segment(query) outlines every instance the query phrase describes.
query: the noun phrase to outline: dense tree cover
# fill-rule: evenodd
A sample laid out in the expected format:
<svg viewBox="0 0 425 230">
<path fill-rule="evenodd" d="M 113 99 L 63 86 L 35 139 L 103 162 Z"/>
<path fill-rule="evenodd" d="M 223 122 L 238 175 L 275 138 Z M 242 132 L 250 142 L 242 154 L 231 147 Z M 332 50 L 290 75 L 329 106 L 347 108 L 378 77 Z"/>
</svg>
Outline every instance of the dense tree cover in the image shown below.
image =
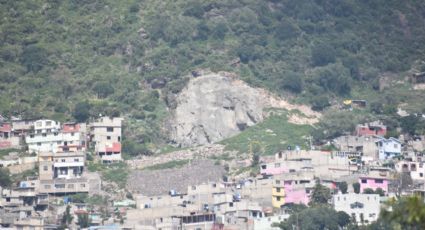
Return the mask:
<svg viewBox="0 0 425 230">
<path fill-rule="evenodd" d="M 378 220 L 374 223 L 367 227 L 372 230 L 395 230 L 399 229 L 414 230 L 425 229 L 425 204 L 423 198 L 414 196 L 412 197 L 405 197 L 401 198 L 397 201 L 390 201 L 388 209 L 383 209 Z"/>
<path fill-rule="evenodd" d="M 344 212 L 336 212 L 334 209 L 327 206 L 316 206 L 314 207 L 306 208 L 298 212 L 293 213 L 289 219 L 279 224 L 279 228 L 286 230 L 298 229 L 313 230 L 322 230 L 326 229 L 331 230 L 337 230 L 350 224 L 350 216 Z"/>
<path fill-rule="evenodd" d="M 75 119 L 81 121 L 100 114 L 125 114 L 134 120 L 127 132 L 133 140 L 138 140 L 137 133 L 152 137 L 142 145 L 155 147 L 163 137 L 160 127 L 166 115 L 165 105 L 173 105 L 170 94 L 178 93 L 187 81 L 186 76 L 195 69 L 227 70 L 239 73 L 242 79 L 255 86 L 262 86 L 280 94 L 294 94 L 317 110 L 324 110 L 338 97 L 349 97 L 360 85 L 367 93 L 377 88 L 378 73 L 404 71 L 410 68 L 414 60 L 424 59 L 422 50 L 425 39 L 424 19 L 425 3 L 421 1 L 404 2 L 393 0 L 360 1 L 340 0 L 268 0 L 264 1 L 248 0 L 195 0 L 185 1 L 125 0 L 121 1 L 105 0 L 82 1 L 22 0 L 22 1 L 0 1 L 0 13 L 2 17 L 0 28 L 0 113 L 4 115 L 19 115 L 30 118 L 47 117 L 63 121 Z M 377 113 L 392 111 L 391 103 L 383 96 L 373 105 Z M 152 97 L 152 91 L 160 91 L 159 97 Z"/>
</svg>

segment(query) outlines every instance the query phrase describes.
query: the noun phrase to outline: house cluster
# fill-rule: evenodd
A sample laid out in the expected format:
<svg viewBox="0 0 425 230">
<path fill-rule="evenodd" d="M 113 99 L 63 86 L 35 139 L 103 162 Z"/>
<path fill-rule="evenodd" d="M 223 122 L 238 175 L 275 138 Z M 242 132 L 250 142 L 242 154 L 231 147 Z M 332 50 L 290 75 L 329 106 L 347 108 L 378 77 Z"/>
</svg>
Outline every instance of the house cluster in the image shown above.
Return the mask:
<svg viewBox="0 0 425 230">
<path fill-rule="evenodd" d="M 57 121 L 43 119 L 34 121 L 13 119 L 9 121 L 0 121 L 0 149 L 15 149 L 18 153 L 12 152 L 0 159 L 0 167 L 7 167 L 12 174 L 16 174 L 28 169 L 37 170 L 38 176 L 32 176 L 9 187 L 0 188 L 0 224 L 1 228 L 24 229 L 56 229 L 54 224 L 58 214 L 54 210 L 64 206 L 49 205 L 61 197 L 79 193 L 94 194 L 99 193 L 101 189 L 101 182 L 99 174 L 88 172 L 86 160 L 89 155 L 104 163 L 109 163 L 122 160 L 121 153 L 121 132 L 122 118 L 102 117 L 91 123 L 61 123 Z"/>
</svg>

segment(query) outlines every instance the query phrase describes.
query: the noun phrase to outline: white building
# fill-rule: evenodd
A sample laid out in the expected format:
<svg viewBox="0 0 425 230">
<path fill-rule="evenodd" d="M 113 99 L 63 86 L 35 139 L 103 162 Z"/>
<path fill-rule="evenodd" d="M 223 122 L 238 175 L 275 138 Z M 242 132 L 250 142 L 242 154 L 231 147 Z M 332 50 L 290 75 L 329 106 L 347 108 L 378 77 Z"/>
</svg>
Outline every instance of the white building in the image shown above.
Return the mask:
<svg viewBox="0 0 425 230">
<path fill-rule="evenodd" d="M 401 173 L 403 172 L 410 173 L 411 178 L 414 180 L 424 180 L 425 170 L 424 163 L 422 162 L 399 161 L 395 166 L 395 168 L 397 172 Z"/>
<path fill-rule="evenodd" d="M 28 146 L 29 152 L 33 152 L 37 153 L 44 152 L 54 152 L 52 153 L 60 152 L 77 151 L 81 151 L 85 150 L 85 132 L 82 132 L 83 128 L 85 129 L 85 124 L 65 124 L 62 130 L 59 122 L 48 120 L 39 120 L 34 123 L 34 132 L 26 136 L 25 140 Z"/>
<path fill-rule="evenodd" d="M 384 160 L 393 158 L 393 157 L 401 155 L 401 143 L 398 139 L 391 137 L 389 139 L 381 138 L 375 142 L 378 148 L 378 155 L 380 160 Z"/>
<path fill-rule="evenodd" d="M 362 224 L 367 224 L 377 220 L 379 216 L 380 210 L 380 196 L 377 194 L 360 194 L 351 193 L 347 194 L 339 194 L 333 195 L 332 201 L 335 211 L 341 211 L 345 212 L 353 218 L 357 223 Z"/>
<path fill-rule="evenodd" d="M 122 160 L 121 153 L 121 147 L 122 125 L 122 118 L 116 118 L 102 117 L 97 121 L 90 124 L 91 140 L 93 146 L 94 144 L 95 151 L 101 158 L 103 162 L 111 162 L 118 161 Z"/>
</svg>

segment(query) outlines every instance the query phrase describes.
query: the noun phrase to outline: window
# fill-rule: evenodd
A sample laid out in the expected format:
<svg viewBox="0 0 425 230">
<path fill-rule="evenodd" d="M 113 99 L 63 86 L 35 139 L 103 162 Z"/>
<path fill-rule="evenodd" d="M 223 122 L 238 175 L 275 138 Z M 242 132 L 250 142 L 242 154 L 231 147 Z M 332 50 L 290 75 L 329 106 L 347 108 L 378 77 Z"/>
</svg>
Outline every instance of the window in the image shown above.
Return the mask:
<svg viewBox="0 0 425 230">
<path fill-rule="evenodd" d="M 398 148 L 398 144 L 394 144 L 394 148 L 397 149 Z"/>
<path fill-rule="evenodd" d="M 46 126 L 51 126 L 52 124 L 52 122 L 50 121 L 46 121 Z"/>
<path fill-rule="evenodd" d="M 281 197 L 277 196 L 279 197 L 276 197 L 276 200 L 279 201 L 281 200 Z"/>
<path fill-rule="evenodd" d="M 361 183 L 363 183 L 363 184 L 367 183 L 367 180 L 365 179 L 361 179 Z"/>
<path fill-rule="evenodd" d="M 61 143 L 61 141 L 57 141 L 57 144 L 60 145 Z"/>
<path fill-rule="evenodd" d="M 375 179 L 375 183 L 383 184 L 381 183 L 383 183 L 383 179 Z"/>
<path fill-rule="evenodd" d="M 46 171 L 48 171 L 48 166 L 43 166 L 43 170 Z"/>
<path fill-rule="evenodd" d="M 419 173 L 419 176 L 422 177 L 423 177 L 423 173 Z"/>
<path fill-rule="evenodd" d="M 233 207 L 233 202 L 230 202 L 229 205 L 229 207 Z"/>
<path fill-rule="evenodd" d="M 30 138 L 34 138 L 34 135 L 32 134 L 31 133 Z"/>
<path fill-rule="evenodd" d="M 277 193 L 281 192 L 281 188 L 276 188 L 276 192 L 279 192 Z"/>
<path fill-rule="evenodd" d="M 80 184 L 80 187 L 85 188 L 87 186 L 84 184 Z"/>
<path fill-rule="evenodd" d="M 276 168 L 280 167 L 280 163 L 275 163 L 275 168 Z"/>
<path fill-rule="evenodd" d="M 42 136 L 45 137 L 48 135 L 45 133 L 43 133 Z"/>
<path fill-rule="evenodd" d="M 38 141 L 37 146 L 41 146 L 41 142 L 39 142 Z"/>
<path fill-rule="evenodd" d="M 275 182 L 276 184 L 280 184 L 280 180 L 276 180 Z"/>
<path fill-rule="evenodd" d="M 65 184 L 55 184 L 55 188 L 56 188 L 60 189 L 65 188 Z"/>
<path fill-rule="evenodd" d="M 76 158 L 75 157 L 74 162 L 79 162 L 79 160 L 80 159 Z"/>
<path fill-rule="evenodd" d="M 114 128 L 113 130 L 113 127 L 107 127 L 107 132 L 113 132 Z"/>
<path fill-rule="evenodd" d="M 263 169 L 266 169 L 267 167 L 267 165 L 261 165 L 262 170 Z"/>
<path fill-rule="evenodd" d="M 65 162 L 65 159 L 61 159 L 61 162 Z"/>
<path fill-rule="evenodd" d="M 121 141 L 121 137 L 119 135 L 118 137 L 118 142 L 120 142 Z"/>
<path fill-rule="evenodd" d="M 111 140 L 111 136 L 107 136 L 107 140 Z"/>
<path fill-rule="evenodd" d="M 54 136 L 58 136 L 58 133 L 56 132 L 55 131 Z"/>
<path fill-rule="evenodd" d="M 72 131 L 71 136 L 74 136 L 76 134 L 73 132 Z"/>
<path fill-rule="evenodd" d="M 68 184 L 68 186 L 66 186 L 70 189 L 73 189 L 74 188 L 74 184 Z"/>
</svg>

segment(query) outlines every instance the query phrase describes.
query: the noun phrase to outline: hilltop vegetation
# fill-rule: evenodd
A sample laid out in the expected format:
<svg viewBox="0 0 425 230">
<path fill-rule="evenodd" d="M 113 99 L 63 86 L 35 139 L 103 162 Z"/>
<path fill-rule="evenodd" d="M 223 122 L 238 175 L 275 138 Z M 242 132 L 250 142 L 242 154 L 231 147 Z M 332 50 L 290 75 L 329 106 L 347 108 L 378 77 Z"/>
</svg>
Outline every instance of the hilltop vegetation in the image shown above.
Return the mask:
<svg viewBox="0 0 425 230">
<path fill-rule="evenodd" d="M 424 59 L 425 29 L 424 17 L 425 2 L 420 0 L 408 1 L 389 0 L 361 1 L 339 0 L 270 0 L 266 1 L 248 0 L 163 0 L 118 0 L 29 0 L 13 1 L 1 0 L 0 8 L 0 115 L 20 115 L 26 118 L 46 117 L 61 120 L 84 120 L 99 114 L 115 115 L 122 114 L 128 116 L 129 123 L 126 133 L 129 140 L 137 140 L 138 145 L 131 147 L 147 153 L 165 140 L 162 130 L 162 121 L 167 115 L 167 107 L 172 104 L 170 95 L 179 92 L 188 80 L 186 76 L 193 70 L 207 68 L 216 71 L 225 70 L 238 73 L 249 84 L 267 88 L 281 95 L 294 96 L 296 101 L 312 105 L 318 111 L 330 105 L 335 98 L 347 98 L 351 95 L 374 99 L 380 111 L 393 104 L 416 102 L 415 109 L 422 110 L 423 103 L 417 103 L 422 94 L 400 92 L 401 97 L 388 98 L 397 89 L 377 94 L 379 75 L 383 73 L 402 73 L 412 68 L 413 62 Z"/>
</svg>

